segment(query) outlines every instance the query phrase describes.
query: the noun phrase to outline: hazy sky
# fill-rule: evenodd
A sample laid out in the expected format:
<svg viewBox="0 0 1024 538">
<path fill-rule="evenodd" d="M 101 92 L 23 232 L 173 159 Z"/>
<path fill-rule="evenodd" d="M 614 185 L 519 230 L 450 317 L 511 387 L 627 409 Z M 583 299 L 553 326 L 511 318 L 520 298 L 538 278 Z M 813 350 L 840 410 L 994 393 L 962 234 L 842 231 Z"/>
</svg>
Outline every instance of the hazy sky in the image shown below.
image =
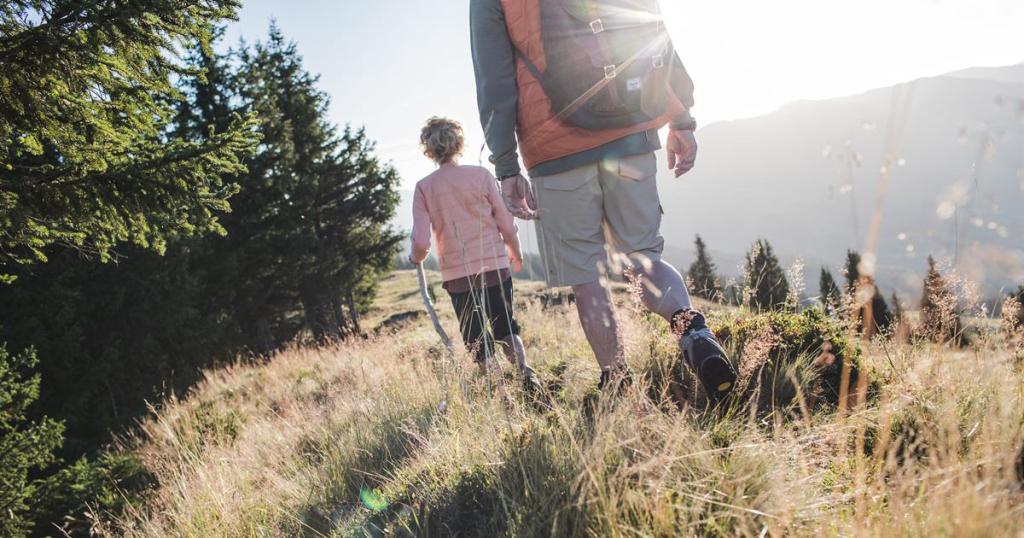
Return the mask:
<svg viewBox="0 0 1024 538">
<path fill-rule="evenodd" d="M 767 113 L 792 100 L 834 97 L 972 66 L 1010 65 L 1024 60 L 1024 0 L 661 0 L 676 45 L 698 87 L 696 115 L 703 124 Z M 468 0 L 246 0 L 239 22 L 230 27 L 226 43 L 233 46 L 241 36 L 250 41 L 263 38 L 271 18 L 275 18 L 285 35 L 297 42 L 308 70 L 321 74 L 321 87 L 332 96 L 331 118 L 339 124 L 365 125 L 381 156 L 394 162 L 409 186 L 433 168 L 417 151 L 418 130 L 430 115 L 449 115 L 463 121 L 472 145 L 464 162 L 476 163 L 482 138 L 475 108 L 475 91 L 469 46 Z"/>
</svg>

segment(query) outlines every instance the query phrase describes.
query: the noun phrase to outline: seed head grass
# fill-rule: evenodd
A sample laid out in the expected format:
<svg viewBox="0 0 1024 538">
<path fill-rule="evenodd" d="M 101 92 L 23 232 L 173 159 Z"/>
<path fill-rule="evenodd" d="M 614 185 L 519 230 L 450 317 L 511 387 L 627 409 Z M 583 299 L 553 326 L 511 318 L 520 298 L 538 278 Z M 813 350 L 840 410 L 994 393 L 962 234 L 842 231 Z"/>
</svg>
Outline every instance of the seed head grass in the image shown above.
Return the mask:
<svg viewBox="0 0 1024 538">
<path fill-rule="evenodd" d="M 741 398 L 727 409 L 708 410 L 690 372 L 679 364 L 674 337 L 664 322 L 631 307 L 637 299 L 623 287 L 620 325 L 636 383 L 615 401 L 595 393 L 598 371 L 571 305 L 544 307 L 539 286 L 526 284 L 517 289 L 517 307 L 530 360 L 549 392 L 542 406 L 526 396 L 507 362 L 485 377 L 462 350 L 450 358 L 423 317 L 364 339 L 316 348 L 292 348 L 265 361 L 244 363 L 210 372 L 186 399 L 163 402 L 121 448 L 140 457 L 158 483 L 142 503 L 121 514 L 95 514 L 97 533 L 120 536 L 693 536 L 1020 536 L 1023 525 L 1024 383 L 1010 338 L 985 338 L 981 347 L 956 348 L 918 341 L 914 345 L 858 341 L 822 314 L 760 314 L 704 304 L 744 377 Z M 415 275 L 401 272 L 386 280 L 381 300 L 370 315 L 382 320 L 415 307 Z M 864 404 L 839 405 L 839 369 L 844 362 L 869 381 Z M 444 303 L 439 308 L 450 331 L 457 324 Z"/>
</svg>

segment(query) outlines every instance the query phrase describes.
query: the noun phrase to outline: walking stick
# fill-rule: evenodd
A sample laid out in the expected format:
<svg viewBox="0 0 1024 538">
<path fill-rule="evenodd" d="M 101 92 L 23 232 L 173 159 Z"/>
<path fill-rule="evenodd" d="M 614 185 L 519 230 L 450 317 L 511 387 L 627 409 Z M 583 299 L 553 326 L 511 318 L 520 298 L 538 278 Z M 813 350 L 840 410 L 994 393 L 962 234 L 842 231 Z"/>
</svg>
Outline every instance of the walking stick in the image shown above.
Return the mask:
<svg viewBox="0 0 1024 538">
<path fill-rule="evenodd" d="M 428 291 L 426 276 L 422 264 L 416 264 L 420 293 L 426 309 L 434 327 L 440 338 L 450 355 L 454 353 L 454 348 L 451 340 L 441 324 Z"/>
</svg>

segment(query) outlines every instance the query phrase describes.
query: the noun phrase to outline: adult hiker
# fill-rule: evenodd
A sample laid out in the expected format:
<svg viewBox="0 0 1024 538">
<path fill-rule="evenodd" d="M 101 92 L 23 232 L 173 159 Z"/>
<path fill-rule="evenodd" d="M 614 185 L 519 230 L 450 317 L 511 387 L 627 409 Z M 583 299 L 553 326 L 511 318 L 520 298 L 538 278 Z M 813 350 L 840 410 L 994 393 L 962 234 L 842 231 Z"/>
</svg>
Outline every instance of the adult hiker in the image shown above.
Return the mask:
<svg viewBox="0 0 1024 538">
<path fill-rule="evenodd" d="M 525 386 L 529 391 L 539 391 L 540 384 L 528 363 L 518 324 L 513 314 L 513 283 L 510 270 L 521 271 L 522 253 L 514 218 L 503 203 L 493 175 L 486 169 L 475 166 L 461 166 L 457 163 L 465 145 L 462 126 L 454 120 L 434 117 L 429 120 L 420 135 L 423 153 L 438 166 L 437 170 L 417 183 L 414 196 L 411 263 L 419 266 L 429 255 L 432 234 L 437 242 L 437 256 L 444 282 L 443 287 L 449 294 L 459 320 L 462 337 L 482 372 L 486 372 L 497 343 L 501 344 L 506 356 L 522 373 Z"/>
<path fill-rule="evenodd" d="M 735 386 L 736 374 L 702 314 L 694 309 L 680 272 L 662 259 L 664 240 L 660 232 L 662 208 L 657 189 L 655 151 L 661 147 L 658 129 L 670 125 L 666 148 L 669 167 L 678 178 L 693 168 L 697 152 L 696 123 L 689 111 L 693 104 L 693 85 L 667 33 L 657 0 L 470 0 L 471 38 L 480 116 L 505 203 L 516 217 L 536 221 L 546 282 L 551 286 L 572 286 L 580 321 L 601 369 L 600 387 L 619 386 L 629 379 L 623 344 L 605 274 L 622 260 L 640 284 L 644 306 L 668 320 L 680 338 L 681 351 L 713 401 L 719 401 Z M 532 182 L 523 175 L 519 162 L 520 153 Z M 668 210 L 685 210 L 677 203 Z"/>
</svg>

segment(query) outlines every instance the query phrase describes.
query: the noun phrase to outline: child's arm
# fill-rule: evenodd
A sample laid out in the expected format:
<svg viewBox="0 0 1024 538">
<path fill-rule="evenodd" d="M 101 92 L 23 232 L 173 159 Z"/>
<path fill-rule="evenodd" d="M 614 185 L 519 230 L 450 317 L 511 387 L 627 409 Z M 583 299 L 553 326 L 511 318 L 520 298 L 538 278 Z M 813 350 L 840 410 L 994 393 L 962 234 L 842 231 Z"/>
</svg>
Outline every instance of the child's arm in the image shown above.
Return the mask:
<svg viewBox="0 0 1024 538">
<path fill-rule="evenodd" d="M 425 197 L 418 185 L 414 195 L 413 212 L 412 249 L 409 260 L 414 264 L 418 265 L 426 259 L 429 253 L 431 245 L 431 226 L 429 212 L 426 205 Z"/>
<path fill-rule="evenodd" d="M 488 191 L 488 198 L 492 206 L 494 216 L 511 260 L 517 273 L 521 268 L 523 259 L 518 234 L 518 230 L 513 216 L 506 206 L 498 189 L 496 179 L 488 173 L 486 180 Z"/>
</svg>

